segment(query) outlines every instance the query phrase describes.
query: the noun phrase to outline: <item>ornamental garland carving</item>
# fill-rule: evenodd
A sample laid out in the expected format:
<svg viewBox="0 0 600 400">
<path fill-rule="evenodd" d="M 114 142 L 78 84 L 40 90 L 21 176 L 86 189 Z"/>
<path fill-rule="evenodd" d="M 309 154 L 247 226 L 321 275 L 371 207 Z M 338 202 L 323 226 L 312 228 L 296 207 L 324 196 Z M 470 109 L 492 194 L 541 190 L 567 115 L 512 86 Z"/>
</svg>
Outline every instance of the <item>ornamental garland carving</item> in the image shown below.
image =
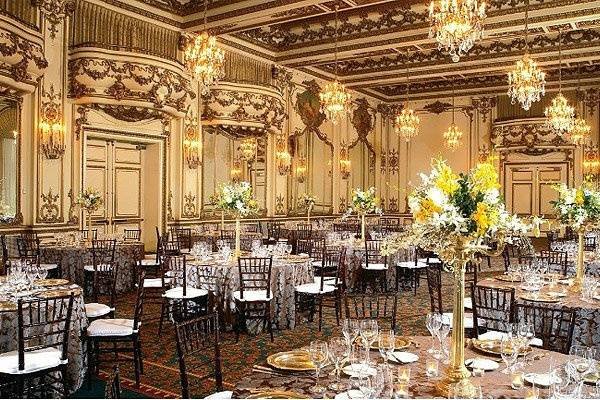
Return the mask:
<svg viewBox="0 0 600 400">
<path fill-rule="evenodd" d="M 497 123 L 492 127 L 491 136 L 491 141 L 494 147 L 500 150 L 507 149 L 514 151 L 519 151 L 528 154 L 542 154 L 557 151 L 557 147 L 574 147 L 564 137 L 553 132 L 545 126 L 545 122 L 542 118 L 538 120 L 534 120 L 505 123 Z"/>
<path fill-rule="evenodd" d="M 29 82 L 33 83 L 43 74 L 43 70 L 48 67 L 48 62 L 44 55 L 44 49 L 41 45 L 21 37 L 14 33 L 4 29 L 0 28 L 0 70 L 6 73 L 17 82 Z"/>
<path fill-rule="evenodd" d="M 38 212 L 38 218 L 37 218 L 39 222 L 52 223 L 60 222 L 60 210 L 58 201 L 60 197 L 59 194 L 54 194 L 51 187 L 47 194 L 41 193 L 41 197 L 42 203 Z"/>
<path fill-rule="evenodd" d="M 160 66 L 90 57 L 82 57 L 69 61 L 68 65 L 69 73 L 69 97 L 78 98 L 93 96 L 113 98 L 118 101 L 127 100 L 140 101 L 150 103 L 156 108 L 170 107 L 184 113 L 190 101 L 196 97 L 192 89 L 190 81 L 177 72 Z"/>
<path fill-rule="evenodd" d="M 189 194 L 184 195 L 184 203 L 182 212 L 182 216 L 186 218 L 194 218 L 198 217 L 198 215 L 196 205 L 196 196 L 192 194 L 192 192 L 187 193 Z"/>
<path fill-rule="evenodd" d="M 282 99 L 278 96 L 267 93 L 248 92 L 236 90 L 218 89 L 213 89 L 210 92 L 206 101 L 207 106 L 203 108 L 202 121 L 219 120 L 231 120 L 242 123 L 247 122 L 260 125 L 268 130 L 276 130 L 281 131 L 283 127 L 283 123 L 287 117 Z"/>
</svg>

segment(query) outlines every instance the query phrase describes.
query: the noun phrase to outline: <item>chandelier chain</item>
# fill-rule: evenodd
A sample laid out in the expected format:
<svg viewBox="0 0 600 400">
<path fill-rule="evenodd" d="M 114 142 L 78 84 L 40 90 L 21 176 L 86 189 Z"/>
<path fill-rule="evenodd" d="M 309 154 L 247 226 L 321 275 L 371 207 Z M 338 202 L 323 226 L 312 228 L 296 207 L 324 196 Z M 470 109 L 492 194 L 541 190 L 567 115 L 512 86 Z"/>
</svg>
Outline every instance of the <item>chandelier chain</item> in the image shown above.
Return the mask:
<svg viewBox="0 0 600 400">
<path fill-rule="evenodd" d="M 334 53 L 335 61 L 335 77 L 337 80 L 338 74 L 338 37 L 339 33 L 338 28 L 338 10 L 339 6 L 337 3 L 335 6 L 335 49 Z"/>
<path fill-rule="evenodd" d="M 563 29 L 559 28 L 559 76 L 559 93 L 563 92 L 562 91 L 562 30 Z"/>
<path fill-rule="evenodd" d="M 526 0 L 525 17 L 525 47 L 527 54 L 529 50 L 528 34 L 529 10 L 529 0 Z"/>
</svg>

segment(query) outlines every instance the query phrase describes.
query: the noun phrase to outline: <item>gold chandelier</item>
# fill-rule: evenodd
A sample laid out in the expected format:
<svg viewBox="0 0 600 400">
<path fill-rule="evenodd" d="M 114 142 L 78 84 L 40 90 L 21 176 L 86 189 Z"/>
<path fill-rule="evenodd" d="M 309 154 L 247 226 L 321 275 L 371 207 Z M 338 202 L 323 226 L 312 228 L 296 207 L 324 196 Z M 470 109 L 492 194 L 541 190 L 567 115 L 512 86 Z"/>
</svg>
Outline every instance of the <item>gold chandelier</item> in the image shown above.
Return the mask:
<svg viewBox="0 0 600 400">
<path fill-rule="evenodd" d="M 446 140 L 445 145 L 448 148 L 453 151 L 460 147 L 462 143 L 461 138 L 462 140 L 463 133 L 455 123 L 455 104 L 454 81 L 452 84 L 452 122 L 448 129 L 443 134 L 444 139 Z"/>
<path fill-rule="evenodd" d="M 250 162 L 254 161 L 256 155 L 257 147 L 257 139 L 253 137 L 249 137 L 242 140 L 239 147 L 242 157 L 246 162 Z"/>
<path fill-rule="evenodd" d="M 407 88 L 406 99 L 403 109 L 395 118 L 395 131 L 408 142 L 413 138 L 417 136 L 419 132 L 420 118 L 415 114 L 414 110 L 409 107 L 409 99 L 410 87 L 409 76 L 408 61 L 409 57 L 407 52 L 406 61 L 406 84 Z"/>
<path fill-rule="evenodd" d="M 321 106 L 321 110 L 334 125 L 340 120 L 342 116 L 350 112 L 351 102 L 351 96 L 347 91 L 344 85 L 338 81 L 338 4 L 335 7 L 335 78 L 334 82 L 326 84 L 324 88 L 319 94 Z"/>
<path fill-rule="evenodd" d="M 540 100 L 541 96 L 545 95 L 545 73 L 540 69 L 535 61 L 530 58 L 528 40 L 528 10 L 529 2 L 527 2 L 525 13 L 525 53 L 522 59 L 517 62 L 514 69 L 508 73 L 508 83 L 509 85 L 508 94 L 511 99 L 511 103 L 514 104 L 518 101 L 524 110 L 529 110 L 532 103 Z"/>
<path fill-rule="evenodd" d="M 545 109 L 545 116 L 547 117 L 546 124 L 548 128 L 558 135 L 570 133 L 574 126 L 575 118 L 575 109 L 568 104 L 568 100 L 562 95 L 562 56 L 561 47 L 562 31 L 559 29 L 559 94 L 552 100 L 552 104 Z"/>
<path fill-rule="evenodd" d="M 483 23 L 486 17 L 485 7 L 485 1 L 471 0 L 432 0 L 429 9 L 430 28 L 429 35 L 431 38 L 435 38 L 438 43 L 438 49 L 447 51 L 451 55 L 453 62 L 458 62 L 461 56 L 465 55 L 473 46 L 475 41 L 481 39 L 483 35 Z"/>
<path fill-rule="evenodd" d="M 225 73 L 224 68 L 225 55 L 223 50 L 217 46 L 217 37 L 209 34 L 206 28 L 206 24 L 207 0 L 204 3 L 204 30 L 201 34 L 194 36 L 186 35 L 187 44 L 184 50 L 184 62 L 187 69 L 198 81 L 201 86 L 201 90 L 203 94 L 207 93 L 209 87 L 224 77 Z"/>
<path fill-rule="evenodd" d="M 240 182 L 242 177 L 242 163 L 240 159 L 236 157 L 233 161 L 233 163 L 230 170 L 230 178 L 232 182 Z"/>
</svg>

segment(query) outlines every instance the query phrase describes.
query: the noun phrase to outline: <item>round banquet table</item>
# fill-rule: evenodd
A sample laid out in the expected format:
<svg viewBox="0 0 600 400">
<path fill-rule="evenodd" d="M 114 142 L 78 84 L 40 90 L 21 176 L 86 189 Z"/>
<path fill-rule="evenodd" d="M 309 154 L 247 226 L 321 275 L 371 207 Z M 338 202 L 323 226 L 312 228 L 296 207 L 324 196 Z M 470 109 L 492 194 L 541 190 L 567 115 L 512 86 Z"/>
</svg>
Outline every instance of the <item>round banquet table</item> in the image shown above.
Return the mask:
<svg viewBox="0 0 600 400">
<path fill-rule="evenodd" d="M 278 329 L 293 329 L 295 325 L 295 286 L 307 283 L 313 282 L 313 272 L 310 258 L 290 255 L 289 257 L 273 258 L 271 274 L 271 289 L 274 297 L 271 309 L 274 327 Z M 234 261 L 225 262 L 215 259 L 205 262 L 199 260 L 189 261 L 188 280 L 190 286 L 212 289 L 218 299 L 221 299 L 225 321 L 229 327 L 233 326 L 235 305 L 233 301 L 233 292 L 239 290 L 240 286 L 238 264 Z M 261 331 L 262 324 L 255 324 L 255 326 L 248 326 L 249 330 L 256 333 Z"/>
<path fill-rule="evenodd" d="M 63 286 L 55 286 L 47 288 L 48 290 L 61 289 L 68 289 L 74 291 L 74 299 L 70 329 L 70 334 L 68 350 L 67 385 L 67 389 L 72 393 L 81 387 L 84 381 L 87 362 L 85 358 L 85 352 L 82 333 L 88 326 L 88 321 L 86 316 L 82 289 L 76 284 Z M 17 350 L 17 345 L 18 315 L 15 304 L 14 309 L 10 309 L 5 311 L 0 311 L 0 353 Z"/>
<path fill-rule="evenodd" d="M 84 286 L 84 265 L 92 265 L 92 251 L 91 247 L 82 246 L 71 246 L 41 245 L 40 250 L 40 258 L 42 263 L 53 263 L 61 265 L 63 278 L 67 279 L 81 286 Z M 144 244 L 139 242 L 124 242 L 117 243 L 115 251 L 115 262 L 117 265 L 116 289 L 117 293 L 121 293 L 129 291 L 133 289 L 135 282 L 135 274 L 137 262 L 144 257 Z"/>
<path fill-rule="evenodd" d="M 207 243 L 212 247 L 213 251 L 217 251 L 217 241 L 221 239 L 221 235 L 220 231 L 207 231 L 205 232 L 192 232 L 191 241 L 192 248 L 196 243 Z M 250 232 L 242 231 L 240 236 L 242 240 L 246 241 L 261 240 L 261 242 L 263 238 L 261 233 L 257 232 Z"/>
<path fill-rule="evenodd" d="M 309 388 L 315 384 L 314 373 L 287 373 L 272 369 L 265 364 L 255 368 L 250 374 L 237 383 L 234 392 L 234 398 L 244 398 L 250 396 L 255 396 L 266 391 L 288 391 L 313 398 Z M 425 362 L 428 358 L 427 350 L 433 346 L 432 338 L 428 337 L 413 337 L 409 348 L 404 350 L 418 355 L 419 359 L 413 363 L 403 365 L 411 368 L 409 391 L 410 398 L 440 398 L 435 388 L 436 384 L 442 377 L 428 378 L 425 373 Z M 481 386 L 483 398 L 525 398 L 529 387 L 527 383 L 524 388 L 516 390 L 511 388 L 511 376 L 501 372 L 505 366 L 500 360 L 500 368 L 487 372 L 482 377 L 470 377 L 474 385 Z M 560 365 L 566 362 L 566 356 L 562 354 L 534 348 L 526 365 L 522 368 L 523 372 L 549 373 L 549 365 Z M 474 357 L 492 359 L 496 361 L 501 357 L 487 354 L 480 353 L 469 345 L 465 349 L 465 360 Z M 332 371 L 332 366 L 325 368 L 321 373 L 321 384 L 327 387 L 336 379 L 328 373 Z M 378 351 L 371 351 L 371 359 L 381 364 L 382 360 Z M 337 393 L 328 389 L 323 398 L 333 399 Z M 540 389 L 541 398 L 547 398 L 549 389 Z M 380 395 L 384 398 L 390 398 L 389 387 Z M 342 373 L 342 383 L 351 384 L 349 378 Z M 389 362 L 396 377 L 395 368 L 400 364 Z M 440 375 L 442 375 L 446 366 L 440 362 Z M 596 389 L 588 386 L 586 390 L 591 391 Z"/>
<path fill-rule="evenodd" d="M 567 296 L 559 298 L 559 302 L 547 303 L 542 302 L 536 303 L 543 306 L 552 307 L 559 307 L 566 306 L 577 310 L 574 330 L 573 335 L 573 344 L 577 344 L 594 347 L 600 352 L 600 300 L 595 300 L 585 301 L 581 299 L 580 294 L 574 294 L 567 291 L 568 285 L 557 284 L 557 290 L 566 290 Z M 503 281 L 493 278 L 478 280 L 477 284 L 481 286 L 496 287 L 515 288 L 515 300 L 517 304 L 521 304 L 525 302 L 521 297 L 526 291 L 520 289 L 520 282 L 509 282 Z M 546 293 L 548 289 L 544 288 L 541 293 Z M 532 303 L 528 299 L 527 303 Z"/>
</svg>

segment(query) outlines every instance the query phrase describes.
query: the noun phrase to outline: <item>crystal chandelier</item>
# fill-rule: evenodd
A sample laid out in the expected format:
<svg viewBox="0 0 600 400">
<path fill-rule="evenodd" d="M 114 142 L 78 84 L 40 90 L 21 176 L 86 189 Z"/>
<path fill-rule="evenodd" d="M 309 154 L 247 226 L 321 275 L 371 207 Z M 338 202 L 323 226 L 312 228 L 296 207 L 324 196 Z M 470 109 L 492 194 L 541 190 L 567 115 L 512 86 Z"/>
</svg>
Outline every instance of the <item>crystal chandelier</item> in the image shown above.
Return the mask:
<svg viewBox="0 0 600 400">
<path fill-rule="evenodd" d="M 527 2 L 525 13 L 525 53 L 522 59 L 517 62 L 514 69 L 508 73 L 508 83 L 509 85 L 508 94 L 511 99 L 511 103 L 514 104 L 518 101 L 524 110 L 529 110 L 533 102 L 537 102 L 545 93 L 545 73 L 539 69 L 537 63 L 530 58 L 528 40 L 528 8 L 529 2 Z"/>
<path fill-rule="evenodd" d="M 233 183 L 241 181 L 242 175 L 242 164 L 240 159 L 239 158 L 235 158 L 231 167 L 230 172 L 230 178 Z"/>
<path fill-rule="evenodd" d="M 242 140 L 239 147 L 241 154 L 242 158 L 247 162 L 251 162 L 255 159 L 257 147 L 257 141 L 255 137 L 250 137 Z"/>
<path fill-rule="evenodd" d="M 562 33 L 559 29 L 559 94 L 552 100 L 552 104 L 545 109 L 546 123 L 548 128 L 558 135 L 570 133 L 574 126 L 575 118 L 574 116 L 575 112 L 574 107 L 570 106 L 567 99 L 562 95 L 562 58 L 561 45 Z"/>
<path fill-rule="evenodd" d="M 351 96 L 346 90 L 345 86 L 338 81 L 338 5 L 336 5 L 335 10 L 335 81 L 331 83 L 326 84 L 324 88 L 319 94 L 321 106 L 321 110 L 334 125 L 339 121 L 344 114 L 348 114 L 350 112 L 351 102 Z"/>
<path fill-rule="evenodd" d="M 465 55 L 473 46 L 475 41 L 481 39 L 483 35 L 483 23 L 486 17 L 485 7 L 485 1 L 471 0 L 432 0 L 429 9 L 430 28 L 429 35 L 431 38 L 435 38 L 438 43 L 438 49 L 447 51 L 451 55 L 453 62 L 458 62 L 461 56 Z"/>
<path fill-rule="evenodd" d="M 454 83 L 453 81 L 452 92 L 452 122 L 447 131 L 443 132 L 443 136 L 446 141 L 445 143 L 446 147 L 453 151 L 460 147 L 462 143 L 461 138 L 462 140 L 463 133 L 458 127 L 455 123 L 455 102 Z"/>
<path fill-rule="evenodd" d="M 406 99 L 403 110 L 395 117 L 395 131 L 408 142 L 413 138 L 418 135 L 420 121 L 419 117 L 415 114 L 414 110 L 409 107 L 409 95 L 410 91 L 408 61 L 408 52 L 405 60 L 407 61 L 406 68 L 406 84 L 407 88 Z"/>
<path fill-rule="evenodd" d="M 198 81 L 201 86 L 202 93 L 206 95 L 209 87 L 225 76 L 224 63 L 225 55 L 223 50 L 217 46 L 217 36 L 211 36 L 206 29 L 206 16 L 207 0 L 204 3 L 204 30 L 201 34 L 194 36 L 187 35 L 187 44 L 184 50 L 184 62 L 187 69 Z"/>
<path fill-rule="evenodd" d="M 591 126 L 586 122 L 585 118 L 579 117 L 575 119 L 573 127 L 570 133 L 570 139 L 573 144 L 577 146 L 582 145 L 587 137 L 589 137 L 591 130 Z"/>
</svg>

